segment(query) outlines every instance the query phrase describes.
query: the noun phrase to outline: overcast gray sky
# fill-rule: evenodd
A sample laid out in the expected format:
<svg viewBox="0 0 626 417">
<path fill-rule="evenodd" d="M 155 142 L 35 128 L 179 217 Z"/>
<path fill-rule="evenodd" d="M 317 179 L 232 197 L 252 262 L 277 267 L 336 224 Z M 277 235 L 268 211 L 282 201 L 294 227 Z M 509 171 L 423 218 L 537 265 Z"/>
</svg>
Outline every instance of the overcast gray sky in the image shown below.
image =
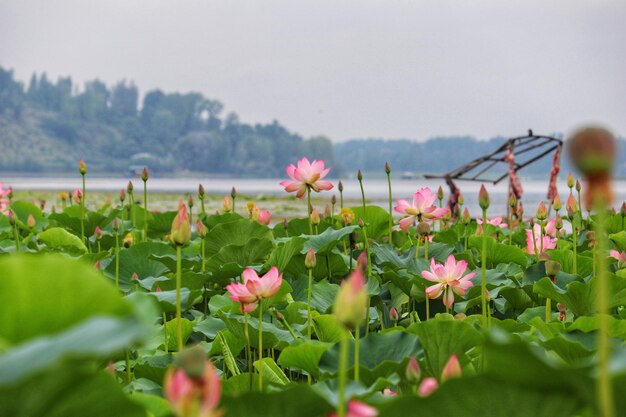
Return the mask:
<svg viewBox="0 0 626 417">
<path fill-rule="evenodd" d="M 324 133 L 334 140 L 362 137 L 408 138 L 421 140 L 436 135 L 470 134 L 480 138 L 524 133 L 528 126 L 541 133 L 568 132 L 582 122 L 598 122 L 626 135 L 626 0 L 534 0 L 514 1 L 492 0 L 405 0 L 312 1 L 289 0 L 0 0 L 0 65 L 14 69 L 18 78 L 27 81 L 33 71 L 45 71 L 53 78 L 66 74 L 81 82 L 98 77 L 109 84 L 121 79 L 133 80 L 143 92 L 157 87 L 169 91 L 199 91 L 224 103 L 228 111 L 236 111 L 244 122 L 269 122 L 276 118 L 291 130 L 307 136 Z"/>
</svg>

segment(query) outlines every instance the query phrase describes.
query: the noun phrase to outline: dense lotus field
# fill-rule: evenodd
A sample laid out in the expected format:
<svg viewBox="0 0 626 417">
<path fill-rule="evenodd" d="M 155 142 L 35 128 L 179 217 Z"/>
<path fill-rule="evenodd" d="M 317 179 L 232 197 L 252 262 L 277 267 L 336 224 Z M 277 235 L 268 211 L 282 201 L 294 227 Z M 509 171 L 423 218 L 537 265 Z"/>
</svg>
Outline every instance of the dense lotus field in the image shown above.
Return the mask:
<svg viewBox="0 0 626 417">
<path fill-rule="evenodd" d="M 116 202 L 99 207 L 91 205 L 85 164 L 79 165 L 85 187 L 60 197 L 55 211 L 26 201 L 13 201 L 10 189 L 0 188 L 0 381 L 0 415 L 16 417 L 253 416 L 291 417 L 322 416 L 468 416 L 513 417 L 626 415 L 626 269 L 624 211 L 581 211 L 580 187 L 570 180 L 570 189 L 552 201 L 523 212 L 515 198 L 510 200 L 510 216 L 489 212 L 489 195 L 481 190 L 481 213 L 470 213 L 461 206 L 454 217 L 445 207 L 446 196 L 418 185 L 414 196 L 393 196 L 388 209 L 367 205 L 367 181 L 363 181 L 363 205 L 344 208 L 340 188 L 324 179 L 328 171 L 323 162 L 302 160 L 286 169 L 290 178 L 279 185 L 303 198 L 293 202 L 306 208 L 312 192 L 331 189 L 328 209 L 314 207 L 309 216 L 278 223 L 254 203 L 227 195 L 220 213 L 205 213 L 202 188 L 193 207 L 181 201 L 178 211 L 151 213 L 148 172 Z"/>
</svg>

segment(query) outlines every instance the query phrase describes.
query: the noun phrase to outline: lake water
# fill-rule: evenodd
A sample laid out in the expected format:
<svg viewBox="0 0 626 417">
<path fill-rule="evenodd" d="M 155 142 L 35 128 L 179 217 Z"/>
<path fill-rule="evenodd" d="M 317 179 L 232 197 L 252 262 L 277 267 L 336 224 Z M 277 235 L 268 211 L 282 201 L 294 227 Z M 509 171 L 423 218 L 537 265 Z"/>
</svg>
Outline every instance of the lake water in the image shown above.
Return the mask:
<svg viewBox="0 0 626 417">
<path fill-rule="evenodd" d="M 228 195 L 232 187 L 236 187 L 238 193 L 254 196 L 263 195 L 285 196 L 285 192 L 279 184 L 283 179 L 220 179 L 198 178 L 191 179 L 169 178 L 154 178 L 149 180 L 148 186 L 151 193 L 178 193 L 182 195 L 189 193 L 197 194 L 198 184 L 202 184 L 208 194 Z M 27 177 L 0 178 L 6 186 L 11 185 L 16 190 L 45 191 L 68 191 L 81 186 L 81 178 Z M 449 190 L 444 181 L 436 180 L 416 179 L 412 180 L 394 179 L 392 183 L 394 199 L 410 199 L 415 191 L 421 187 L 430 187 L 435 193 L 440 184 L 448 195 Z M 522 199 L 527 215 L 534 213 L 539 202 L 546 199 L 547 181 L 527 180 L 522 182 L 524 194 Z M 364 179 L 364 184 L 366 199 L 371 203 L 387 207 L 388 189 L 386 180 L 375 179 L 371 180 Z M 485 183 L 491 197 L 492 205 L 489 212 L 496 214 L 505 214 L 508 195 L 508 184 L 505 180 L 495 186 L 490 183 Z M 104 192 L 117 192 L 126 186 L 129 178 L 91 178 L 87 177 L 87 189 L 91 191 Z M 464 181 L 458 181 L 457 185 L 465 198 L 465 205 L 475 217 L 480 211 L 477 200 L 480 183 Z M 349 199 L 360 199 L 361 195 L 358 180 L 342 180 L 344 187 L 344 198 Z M 616 210 L 626 198 L 626 181 L 621 180 L 614 183 L 615 204 Z M 569 192 L 564 181 L 558 183 L 559 194 L 564 204 Z M 330 198 L 334 193 L 339 197 L 336 187 L 337 180 L 331 180 L 335 187 L 332 191 L 321 192 L 318 196 Z M 133 181 L 137 190 L 142 190 L 142 181 L 136 177 Z"/>
</svg>

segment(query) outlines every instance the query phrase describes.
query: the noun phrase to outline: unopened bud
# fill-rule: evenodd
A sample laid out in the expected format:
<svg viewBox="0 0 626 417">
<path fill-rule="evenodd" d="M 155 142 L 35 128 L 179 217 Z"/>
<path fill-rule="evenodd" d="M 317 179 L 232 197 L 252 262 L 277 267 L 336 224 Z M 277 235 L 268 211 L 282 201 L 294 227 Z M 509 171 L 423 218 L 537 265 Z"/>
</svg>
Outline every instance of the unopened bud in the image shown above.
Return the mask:
<svg viewBox="0 0 626 417">
<path fill-rule="evenodd" d="M 132 194 L 134 189 L 134 185 L 133 185 L 132 181 L 129 181 L 127 185 L 127 192 L 130 196 Z"/>
<path fill-rule="evenodd" d="M 199 184 L 198 189 L 198 197 L 200 200 L 204 200 L 205 198 L 205 190 L 202 184 Z"/>
<path fill-rule="evenodd" d="M 205 237 L 207 233 L 207 229 L 203 222 L 200 220 L 198 220 L 196 225 L 196 229 L 197 233 L 200 238 L 204 238 Z"/>
<path fill-rule="evenodd" d="M 191 234 L 190 220 L 185 204 L 180 199 L 178 212 L 174 219 L 172 223 L 170 236 L 170 240 L 177 245 L 184 245 L 190 240 Z"/>
<path fill-rule="evenodd" d="M 440 185 L 437 191 L 437 197 L 439 201 L 442 201 L 444 197 L 444 191 L 442 187 Z"/>
<path fill-rule="evenodd" d="M 576 200 L 573 194 L 570 194 L 566 202 L 566 208 L 569 218 L 573 218 L 578 210 L 578 205 Z"/>
<path fill-rule="evenodd" d="M 523 204 L 524 203 L 520 202 L 516 211 L 516 215 L 519 220 L 523 219 L 524 209 Z"/>
<path fill-rule="evenodd" d="M 131 274 L 131 280 L 138 281 L 139 279 L 139 277 L 137 273 L 136 272 L 133 272 L 132 276 Z"/>
<path fill-rule="evenodd" d="M 436 379 L 432 377 L 426 377 L 420 384 L 418 388 L 418 395 L 421 397 L 426 397 L 432 394 L 432 393 L 438 389 L 438 383 Z"/>
<path fill-rule="evenodd" d="M 31 229 L 33 229 L 35 227 L 36 223 L 35 219 L 32 214 L 29 214 L 27 218 L 27 226 Z"/>
<path fill-rule="evenodd" d="M 189 194 L 187 203 L 190 209 L 194 206 L 194 203 L 192 195 L 190 195 Z"/>
<path fill-rule="evenodd" d="M 334 193 L 331 197 L 331 204 L 334 205 L 336 204 L 337 198 L 336 200 L 336 196 Z"/>
<path fill-rule="evenodd" d="M 365 224 L 362 218 L 360 217 L 359 216 L 357 223 L 360 228 L 366 227 L 365 226 Z"/>
<path fill-rule="evenodd" d="M 285 230 L 287 230 L 289 225 L 289 223 L 286 217 L 285 219 L 284 217 L 283 222 L 283 226 Z"/>
<path fill-rule="evenodd" d="M 456 354 L 452 354 L 452 355 L 444 367 L 442 373 L 441 377 L 441 381 L 444 382 L 450 379 L 454 378 L 458 378 L 462 376 L 462 372 L 461 368 L 460 363 Z"/>
<path fill-rule="evenodd" d="M 547 217 L 547 208 L 544 202 L 542 201 L 541 201 L 538 207 L 536 214 L 537 219 L 542 221 L 546 219 Z"/>
<path fill-rule="evenodd" d="M 463 194 L 459 194 L 457 201 L 460 206 L 463 206 L 464 204 L 464 198 Z"/>
<path fill-rule="evenodd" d="M 314 269 L 316 265 L 316 257 L 315 252 L 312 247 L 310 247 L 307 252 L 305 258 L 305 267 L 308 269 Z"/>
<path fill-rule="evenodd" d="M 344 189 L 344 187 L 342 182 L 341 179 L 338 183 L 338 189 L 341 193 Z"/>
<path fill-rule="evenodd" d="M 626 202 L 623 202 L 620 209 L 620 213 L 621 217 L 625 217 L 626 215 Z"/>
<path fill-rule="evenodd" d="M 562 203 L 560 198 L 558 194 L 556 194 L 553 200 L 553 205 L 554 209 L 558 212 L 562 207 Z"/>
<path fill-rule="evenodd" d="M 231 190 L 231 198 L 235 199 L 237 195 L 236 188 L 233 186 Z"/>
<path fill-rule="evenodd" d="M 358 169 L 357 176 L 358 181 L 362 181 L 363 177 L 363 175 L 360 169 L 359 171 Z"/>
<path fill-rule="evenodd" d="M 389 316 L 391 320 L 395 322 L 399 319 L 399 315 L 396 309 L 392 306 L 389 310 Z"/>
<path fill-rule="evenodd" d="M 223 201 L 223 205 L 222 207 L 224 212 L 227 213 L 231 212 L 233 207 L 232 206 L 232 202 L 230 197 L 228 196 L 224 196 Z"/>
<path fill-rule="evenodd" d="M 321 220 L 320 217 L 318 210 L 314 208 L 311 212 L 311 222 L 313 226 L 318 226 Z"/>
<path fill-rule="evenodd" d="M 388 162 L 385 162 L 385 170 L 386 174 L 390 174 L 391 171 L 390 166 Z"/>
<path fill-rule="evenodd" d="M 331 205 L 327 203 L 325 206 L 324 213 L 324 217 L 326 218 L 330 218 L 331 216 Z"/>
<path fill-rule="evenodd" d="M 102 231 L 100 227 L 98 226 L 96 226 L 94 230 L 94 235 L 97 240 L 100 240 L 102 237 Z"/>
<path fill-rule="evenodd" d="M 149 178 L 149 173 L 147 167 L 144 167 L 141 174 L 141 178 L 143 182 L 147 182 Z"/>
<path fill-rule="evenodd" d="M 15 226 L 16 222 L 16 218 L 15 213 L 11 210 L 9 210 L 7 215 L 11 226 Z"/>
<path fill-rule="evenodd" d="M 466 207 L 463 211 L 462 216 L 462 223 L 465 225 L 469 225 L 471 219 L 469 210 Z"/>
<path fill-rule="evenodd" d="M 514 193 L 512 191 L 509 195 L 509 197 L 508 201 L 509 207 L 514 208 L 517 206 L 517 199 Z"/>
<path fill-rule="evenodd" d="M 120 192 L 119 197 L 120 202 L 123 204 L 126 198 L 126 192 L 123 188 Z"/>
<path fill-rule="evenodd" d="M 411 356 L 405 370 L 405 376 L 407 380 L 411 383 L 417 383 L 421 378 L 421 369 L 417 360 L 414 356 Z"/>
<path fill-rule="evenodd" d="M 481 209 L 486 210 L 489 208 L 490 202 L 490 198 L 488 193 L 484 185 L 481 185 L 481 187 L 479 193 L 479 205 Z"/>
<path fill-rule="evenodd" d="M 87 172 L 87 167 L 85 161 L 81 159 L 79 162 L 79 170 L 80 174 L 84 176 Z"/>
<path fill-rule="evenodd" d="M 576 183 L 575 188 L 577 192 L 580 192 L 582 188 L 581 184 L 579 180 L 576 180 Z"/>
<path fill-rule="evenodd" d="M 119 228 L 119 223 L 117 218 L 114 218 L 113 222 L 112 223 L 112 227 L 114 231 L 117 231 Z"/>
<path fill-rule="evenodd" d="M 129 233 L 124 237 L 123 241 L 123 245 L 125 248 L 129 248 L 133 245 L 134 241 L 134 236 L 131 234 L 133 233 Z"/>
<path fill-rule="evenodd" d="M 555 219 L 555 227 L 557 230 L 561 230 L 563 227 L 563 220 L 561 216 L 559 215 L 557 215 Z"/>
<path fill-rule="evenodd" d="M 574 187 L 575 181 L 573 176 L 571 172 L 570 172 L 567 177 L 567 185 L 570 190 Z"/>
</svg>

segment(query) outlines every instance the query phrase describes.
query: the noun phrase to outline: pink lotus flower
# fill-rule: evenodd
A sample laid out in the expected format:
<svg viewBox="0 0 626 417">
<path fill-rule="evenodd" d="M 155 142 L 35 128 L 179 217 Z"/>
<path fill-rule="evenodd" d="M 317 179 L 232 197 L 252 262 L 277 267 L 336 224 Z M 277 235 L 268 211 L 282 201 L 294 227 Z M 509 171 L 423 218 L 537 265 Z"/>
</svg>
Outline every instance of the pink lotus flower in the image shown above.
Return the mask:
<svg viewBox="0 0 626 417">
<path fill-rule="evenodd" d="M 357 262 L 357 267 L 348 278 L 343 281 L 337 294 L 333 310 L 334 313 L 340 323 L 347 327 L 355 327 L 362 323 L 366 318 L 367 304 L 368 296 L 363 271 L 367 268 L 366 261 L 361 261 L 361 256 Z"/>
<path fill-rule="evenodd" d="M 537 255 L 546 250 L 556 248 L 557 238 L 552 236 L 556 236 L 556 229 L 554 226 L 553 219 L 548 223 L 544 229 L 543 239 L 541 233 L 541 225 L 535 224 L 531 230 L 530 228 L 525 230 L 526 236 L 526 253 L 533 255 Z"/>
<path fill-rule="evenodd" d="M 175 414 L 179 417 L 217 417 L 222 415 L 222 411 L 217 409 L 220 400 L 221 392 L 221 381 L 215 369 L 211 363 L 206 361 L 202 374 L 198 377 L 191 377 L 181 368 L 177 369 L 171 368 L 166 372 L 163 388 L 164 394 L 166 398 L 170 403 Z"/>
<path fill-rule="evenodd" d="M 460 296 L 464 296 L 469 288 L 474 284 L 470 281 L 474 276 L 476 272 L 472 272 L 464 276 L 463 275 L 467 269 L 467 262 L 463 260 L 456 262 L 454 256 L 450 255 L 447 259 L 444 265 L 435 263 L 434 259 L 431 259 L 430 271 L 422 270 L 422 277 L 432 282 L 436 282 L 437 284 L 427 287 L 425 292 L 430 299 L 437 299 L 443 292 L 447 293 L 444 297 L 443 304 L 450 308 L 454 302 L 454 293 Z"/>
<path fill-rule="evenodd" d="M 416 221 L 438 219 L 442 217 L 446 213 L 446 209 L 437 207 L 434 205 L 437 195 L 432 193 L 430 189 L 426 187 L 420 189 L 414 194 L 412 204 L 411 204 L 406 200 L 397 200 L 397 204 L 394 208 L 394 211 L 409 216 L 402 219 L 399 223 L 402 230 L 407 231 Z"/>
<path fill-rule="evenodd" d="M 171 241 L 178 245 L 184 245 L 190 241 L 191 235 L 191 228 L 190 219 L 185 205 L 181 199 L 179 203 L 178 213 L 174 218 L 172 223 L 170 237 Z"/>
<path fill-rule="evenodd" d="M 80 204 L 82 199 L 82 190 L 78 188 L 73 191 L 73 198 L 76 204 Z"/>
<path fill-rule="evenodd" d="M 373 407 L 365 403 L 355 400 L 350 400 L 348 404 L 348 408 L 347 412 L 346 417 L 378 417 L 378 411 Z M 337 413 L 332 413 L 327 416 L 330 417 L 337 417 Z"/>
<path fill-rule="evenodd" d="M 438 383 L 436 379 L 432 377 L 426 377 L 421 383 L 418 388 L 418 395 L 421 397 L 426 397 L 430 395 L 436 390 L 438 389 Z"/>
<path fill-rule="evenodd" d="M 610 254 L 609 256 L 617 260 L 618 262 L 618 266 L 620 269 L 626 266 L 626 252 L 622 251 L 623 252 L 619 252 L 615 250 L 610 250 Z"/>
<path fill-rule="evenodd" d="M 503 223 L 503 221 L 502 217 L 496 217 L 492 219 L 487 219 L 486 223 L 500 228 L 506 228 L 508 227 L 506 223 Z M 480 226 L 483 224 L 483 220 L 481 218 L 477 218 L 476 220 L 478 225 Z"/>
<path fill-rule="evenodd" d="M 234 301 L 242 304 L 242 312 L 249 313 L 253 311 L 258 307 L 258 302 L 262 299 L 271 297 L 277 293 L 282 284 L 282 274 L 279 275 L 276 267 L 272 267 L 265 275 L 260 278 L 254 269 L 247 268 L 242 274 L 244 283 L 231 283 L 226 286 L 226 290 L 232 294 L 229 298 Z"/>
<path fill-rule="evenodd" d="M 383 391 L 383 395 L 388 396 L 396 396 L 397 394 L 397 392 L 390 390 L 392 389 L 386 388 Z"/>
<path fill-rule="evenodd" d="M 456 354 L 452 354 L 442 371 L 441 380 L 443 382 L 453 378 L 457 378 L 461 377 L 462 373 L 460 363 Z"/>
<path fill-rule="evenodd" d="M 271 213 L 267 210 L 260 210 L 258 213 L 258 222 L 263 225 L 269 225 L 271 217 Z"/>
<path fill-rule="evenodd" d="M 284 187 L 286 192 L 296 192 L 296 197 L 301 198 L 306 194 L 307 188 L 317 192 L 324 190 L 330 190 L 334 186 L 328 181 L 323 179 L 329 172 L 330 168 L 325 169 L 323 160 L 314 160 L 311 164 L 305 156 L 297 162 L 297 167 L 291 164 L 286 167 L 286 172 L 293 181 L 283 181 L 279 184 Z"/>
</svg>

